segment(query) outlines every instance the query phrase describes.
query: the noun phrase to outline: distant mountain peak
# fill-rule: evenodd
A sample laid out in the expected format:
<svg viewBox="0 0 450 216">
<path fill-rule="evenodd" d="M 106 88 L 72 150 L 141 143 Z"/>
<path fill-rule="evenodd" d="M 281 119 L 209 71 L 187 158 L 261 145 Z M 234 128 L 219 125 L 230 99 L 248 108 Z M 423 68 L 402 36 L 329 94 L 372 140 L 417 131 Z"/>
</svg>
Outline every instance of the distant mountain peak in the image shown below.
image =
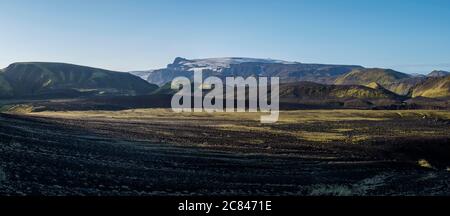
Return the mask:
<svg viewBox="0 0 450 216">
<path fill-rule="evenodd" d="M 161 86 L 173 80 L 175 77 L 182 76 L 192 79 L 194 72 L 199 71 L 203 72 L 204 76 L 216 76 L 222 79 L 231 76 L 239 76 L 246 77 L 253 76 L 257 77 L 261 76 L 266 77 L 279 77 L 281 82 L 304 81 L 310 81 L 322 83 L 333 83 L 336 77 L 342 75 L 355 69 L 363 69 L 363 66 L 353 65 L 319 64 L 309 63 L 302 63 L 294 61 L 289 61 L 266 58 L 234 57 L 205 58 L 199 59 L 189 59 L 181 57 L 176 57 L 173 62 L 164 68 L 148 71 L 134 71 L 130 73 L 143 79 L 151 83 Z"/>
<path fill-rule="evenodd" d="M 438 77 L 449 76 L 450 74 L 450 72 L 441 70 L 434 70 L 427 75 L 429 77 Z"/>
<path fill-rule="evenodd" d="M 190 61 L 188 59 L 180 57 L 176 57 L 173 62 L 173 64 L 180 64 L 182 62 Z"/>
<path fill-rule="evenodd" d="M 168 65 L 168 68 L 180 69 L 189 71 L 200 70 L 205 70 L 220 71 L 226 68 L 230 68 L 232 64 L 233 65 L 245 63 L 257 63 L 278 64 L 301 64 L 298 62 L 293 62 L 281 60 L 272 59 L 268 58 L 259 58 L 237 57 L 224 57 L 214 58 L 192 59 L 188 59 L 180 57 L 176 57 L 173 62 L 173 63 Z"/>
</svg>

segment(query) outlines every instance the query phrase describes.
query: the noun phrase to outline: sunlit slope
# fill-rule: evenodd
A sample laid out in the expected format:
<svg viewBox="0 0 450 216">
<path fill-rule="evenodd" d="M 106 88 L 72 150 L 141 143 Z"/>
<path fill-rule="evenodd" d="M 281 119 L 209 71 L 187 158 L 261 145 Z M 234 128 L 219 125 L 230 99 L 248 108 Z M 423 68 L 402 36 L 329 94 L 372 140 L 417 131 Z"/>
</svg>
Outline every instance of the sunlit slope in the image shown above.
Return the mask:
<svg viewBox="0 0 450 216">
<path fill-rule="evenodd" d="M 415 97 L 421 96 L 422 97 L 437 98 L 441 98 L 450 97 L 450 76 L 448 76 L 444 77 L 430 78 L 415 87 L 412 92 L 412 96 Z"/>
<path fill-rule="evenodd" d="M 418 80 L 410 75 L 389 69 L 372 68 L 374 69 L 356 69 L 346 74 L 339 77 L 335 80 L 335 84 L 340 85 L 368 85 L 371 83 L 377 83 L 387 89 L 398 94 L 403 95 L 407 95 L 412 87 L 415 85 Z"/>
<path fill-rule="evenodd" d="M 298 82 L 296 83 L 292 83 L 281 85 L 280 90 L 280 97 L 284 98 L 289 97 L 303 98 L 314 99 L 321 99 L 340 98 L 349 99 L 353 98 L 364 99 L 394 99 L 399 97 L 395 94 L 383 88 L 374 88 L 358 85 L 326 85 L 309 82 Z"/>
</svg>

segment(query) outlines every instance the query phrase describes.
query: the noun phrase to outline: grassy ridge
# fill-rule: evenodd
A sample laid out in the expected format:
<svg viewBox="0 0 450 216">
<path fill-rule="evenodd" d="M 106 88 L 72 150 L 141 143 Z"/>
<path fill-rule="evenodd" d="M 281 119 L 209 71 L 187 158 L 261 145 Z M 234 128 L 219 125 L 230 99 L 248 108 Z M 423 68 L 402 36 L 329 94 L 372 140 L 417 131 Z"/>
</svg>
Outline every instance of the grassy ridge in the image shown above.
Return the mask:
<svg viewBox="0 0 450 216">
<path fill-rule="evenodd" d="M 0 96 L 21 96 L 45 94 L 52 94 L 57 92 L 63 95 L 67 92 L 68 94 L 74 91 L 83 92 L 92 91 L 97 93 L 136 94 L 144 94 L 155 90 L 157 86 L 148 83 L 130 74 L 111 71 L 89 67 L 60 63 L 43 63 L 31 62 L 29 63 L 18 63 L 12 64 L 3 70 L 0 74 Z"/>
<path fill-rule="evenodd" d="M 401 95 L 404 95 L 409 92 L 409 88 L 411 88 L 413 84 L 407 84 L 407 82 L 399 82 L 411 78 L 411 76 L 400 72 L 388 69 L 372 68 L 374 69 L 357 69 L 350 72 L 340 77 L 335 80 L 335 84 L 342 85 L 368 85 L 371 83 L 375 82 L 386 88 L 391 91 Z"/>
<path fill-rule="evenodd" d="M 334 98 L 362 98 L 366 99 L 381 98 L 398 98 L 397 95 L 382 88 L 372 88 L 364 86 L 356 85 L 325 85 L 307 82 L 301 82 L 297 83 L 293 83 L 285 84 L 280 87 L 280 96 L 283 97 L 311 98 L 319 99 Z"/>
<path fill-rule="evenodd" d="M 437 98 L 440 97 L 450 97 L 450 76 L 445 76 L 447 77 L 433 78 L 427 79 L 426 81 L 421 84 L 416 86 L 413 91 L 412 94 L 413 97 L 420 97 L 418 96 L 425 97 Z"/>
</svg>

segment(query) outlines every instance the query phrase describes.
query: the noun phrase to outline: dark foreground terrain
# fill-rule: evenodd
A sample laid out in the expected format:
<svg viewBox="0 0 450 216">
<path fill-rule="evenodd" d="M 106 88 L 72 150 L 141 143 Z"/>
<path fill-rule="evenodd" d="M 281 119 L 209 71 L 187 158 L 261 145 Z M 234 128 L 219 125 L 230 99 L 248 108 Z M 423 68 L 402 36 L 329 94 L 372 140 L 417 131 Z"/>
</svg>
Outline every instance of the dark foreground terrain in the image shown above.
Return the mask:
<svg viewBox="0 0 450 216">
<path fill-rule="evenodd" d="M 450 158 L 448 113 L 420 112 L 400 112 L 368 113 L 361 111 L 333 111 L 304 113 L 292 112 L 283 116 L 277 125 L 262 125 L 246 116 L 239 117 L 223 115 L 211 116 L 206 114 L 177 116 L 162 110 L 144 111 L 104 112 L 83 113 L 77 112 L 54 113 L 50 112 L 26 115 L 0 114 L 0 194 L 5 195 L 235 195 L 450 195 Z"/>
</svg>

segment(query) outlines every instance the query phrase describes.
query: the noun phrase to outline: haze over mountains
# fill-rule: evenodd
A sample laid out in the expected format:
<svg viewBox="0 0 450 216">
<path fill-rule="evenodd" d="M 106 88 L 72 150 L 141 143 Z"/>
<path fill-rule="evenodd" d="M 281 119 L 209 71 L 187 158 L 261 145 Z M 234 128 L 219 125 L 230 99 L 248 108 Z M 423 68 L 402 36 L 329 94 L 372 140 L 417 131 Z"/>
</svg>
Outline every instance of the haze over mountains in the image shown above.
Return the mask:
<svg viewBox="0 0 450 216">
<path fill-rule="evenodd" d="M 107 107 L 114 101 L 116 108 L 132 108 L 138 106 L 168 105 L 169 96 L 175 92 L 169 88 L 168 84 L 177 76 L 184 76 L 192 78 L 195 71 L 202 71 L 204 76 L 216 76 L 223 79 L 229 76 L 241 76 L 245 77 L 254 76 L 279 76 L 282 84 L 280 88 L 280 101 L 290 107 L 331 107 L 338 108 L 342 107 L 351 108 L 416 108 L 432 106 L 431 108 L 449 108 L 448 102 L 450 97 L 450 73 L 443 71 L 433 71 L 427 76 L 410 75 L 389 69 L 375 68 L 366 68 L 356 65 L 309 64 L 269 59 L 245 58 L 233 57 L 229 58 L 187 59 L 178 57 L 170 64 L 166 68 L 153 70 L 126 73 L 70 64 L 37 62 L 15 63 L 0 71 L 0 98 L 9 99 L 81 98 L 85 104 L 102 102 L 101 107 Z M 136 100 L 149 100 L 144 103 Z"/>
</svg>

